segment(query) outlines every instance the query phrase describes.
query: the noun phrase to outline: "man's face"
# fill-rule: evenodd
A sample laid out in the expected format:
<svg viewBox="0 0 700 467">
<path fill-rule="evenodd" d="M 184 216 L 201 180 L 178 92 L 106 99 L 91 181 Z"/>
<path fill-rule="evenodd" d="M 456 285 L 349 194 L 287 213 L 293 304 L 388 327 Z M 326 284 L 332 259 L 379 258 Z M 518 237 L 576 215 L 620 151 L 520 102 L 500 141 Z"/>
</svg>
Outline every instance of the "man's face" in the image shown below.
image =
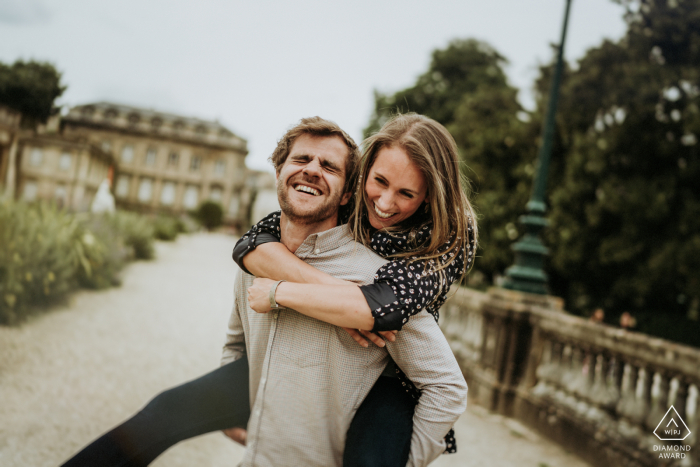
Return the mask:
<svg viewBox="0 0 700 467">
<path fill-rule="evenodd" d="M 348 203 L 352 193 L 344 193 L 345 175 L 345 166 L 349 151 L 343 140 L 338 136 L 318 137 L 305 134 L 296 139 L 286 160 L 277 174 L 277 189 L 279 202 L 283 213 L 295 222 L 306 224 L 314 224 L 336 216 L 339 206 Z"/>
</svg>

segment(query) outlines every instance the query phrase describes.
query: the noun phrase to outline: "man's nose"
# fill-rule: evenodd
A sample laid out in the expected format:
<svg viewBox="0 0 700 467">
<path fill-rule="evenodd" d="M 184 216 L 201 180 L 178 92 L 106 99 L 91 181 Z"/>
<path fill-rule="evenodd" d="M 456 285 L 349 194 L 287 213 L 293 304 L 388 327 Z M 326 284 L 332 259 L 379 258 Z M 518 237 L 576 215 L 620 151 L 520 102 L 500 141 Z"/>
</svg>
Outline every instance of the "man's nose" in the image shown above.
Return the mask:
<svg viewBox="0 0 700 467">
<path fill-rule="evenodd" d="M 311 160 L 304 168 L 303 173 L 308 176 L 315 177 L 320 177 L 321 173 L 321 168 L 320 163 L 316 160 Z"/>
</svg>

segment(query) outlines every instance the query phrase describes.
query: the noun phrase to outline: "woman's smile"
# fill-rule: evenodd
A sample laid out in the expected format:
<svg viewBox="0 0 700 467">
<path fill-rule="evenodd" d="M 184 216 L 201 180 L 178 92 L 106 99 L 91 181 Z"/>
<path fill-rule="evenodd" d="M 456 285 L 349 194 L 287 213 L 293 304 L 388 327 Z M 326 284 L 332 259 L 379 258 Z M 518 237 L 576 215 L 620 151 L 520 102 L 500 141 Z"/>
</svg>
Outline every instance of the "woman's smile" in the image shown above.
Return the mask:
<svg viewBox="0 0 700 467">
<path fill-rule="evenodd" d="M 427 185 L 426 178 L 416 164 L 412 162 L 405 150 L 397 145 L 381 148 L 377 153 L 376 159 L 370 168 L 365 187 L 368 203 L 369 222 L 373 227 L 379 229 L 392 226 L 412 216 L 427 198 Z"/>
</svg>

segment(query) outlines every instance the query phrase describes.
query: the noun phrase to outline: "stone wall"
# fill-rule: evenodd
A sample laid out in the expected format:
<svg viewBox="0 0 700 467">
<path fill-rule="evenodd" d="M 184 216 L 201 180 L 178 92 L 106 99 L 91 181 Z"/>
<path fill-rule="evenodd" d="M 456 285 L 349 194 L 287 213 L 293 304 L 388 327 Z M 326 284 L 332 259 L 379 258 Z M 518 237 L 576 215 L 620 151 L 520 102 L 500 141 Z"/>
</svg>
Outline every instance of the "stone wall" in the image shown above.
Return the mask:
<svg viewBox="0 0 700 467">
<path fill-rule="evenodd" d="M 442 309 L 441 325 L 469 383 L 471 400 L 491 410 L 520 420 L 597 466 L 700 466 L 698 391 L 700 384 L 700 350 L 645 335 L 591 322 L 564 312 L 562 301 L 558 298 L 527 294 L 501 289 L 490 289 L 488 294 L 461 287 Z M 672 405 L 687 427 L 680 430 L 683 441 L 661 441 L 654 432 Z"/>
</svg>

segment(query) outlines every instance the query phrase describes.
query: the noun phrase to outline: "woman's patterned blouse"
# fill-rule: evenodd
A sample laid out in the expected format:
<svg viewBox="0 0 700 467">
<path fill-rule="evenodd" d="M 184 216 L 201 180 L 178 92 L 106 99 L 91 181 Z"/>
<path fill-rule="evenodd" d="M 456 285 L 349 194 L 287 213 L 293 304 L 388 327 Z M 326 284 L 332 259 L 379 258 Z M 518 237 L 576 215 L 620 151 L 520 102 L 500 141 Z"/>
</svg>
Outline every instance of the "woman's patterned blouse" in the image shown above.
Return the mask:
<svg viewBox="0 0 700 467">
<path fill-rule="evenodd" d="M 468 230 L 469 240 L 467 249 L 446 253 L 433 260 L 417 261 L 410 257 L 392 259 L 378 270 L 373 284 L 360 288 L 384 287 L 388 284 L 394 292 L 390 302 L 386 300 L 372 311 L 375 321 L 374 331 L 400 330 L 412 315 L 424 310 L 432 314 L 437 322 L 439 315 L 439 309 L 445 301 L 450 287 L 471 265 L 474 259 L 474 238 L 470 221 Z M 405 232 L 391 233 L 379 230 L 372 234 L 370 246 L 376 253 L 383 257 L 388 257 L 415 249 L 429 240 L 432 233 L 432 224 L 427 215 L 415 214 L 412 224 L 420 226 Z M 234 259 L 242 268 L 242 258 L 260 244 L 270 241 L 273 236 L 278 242 L 280 238 L 280 211 L 276 211 L 267 216 L 251 228 L 238 242 L 234 251 Z M 397 376 L 414 400 L 420 398 L 420 392 L 397 366 Z M 457 452 L 452 429 L 446 437 L 447 447 L 446 452 Z M 436 272 L 437 260 L 442 264 L 457 256 L 448 266 Z M 449 248 L 449 243 L 444 246 L 443 252 Z"/>
</svg>

